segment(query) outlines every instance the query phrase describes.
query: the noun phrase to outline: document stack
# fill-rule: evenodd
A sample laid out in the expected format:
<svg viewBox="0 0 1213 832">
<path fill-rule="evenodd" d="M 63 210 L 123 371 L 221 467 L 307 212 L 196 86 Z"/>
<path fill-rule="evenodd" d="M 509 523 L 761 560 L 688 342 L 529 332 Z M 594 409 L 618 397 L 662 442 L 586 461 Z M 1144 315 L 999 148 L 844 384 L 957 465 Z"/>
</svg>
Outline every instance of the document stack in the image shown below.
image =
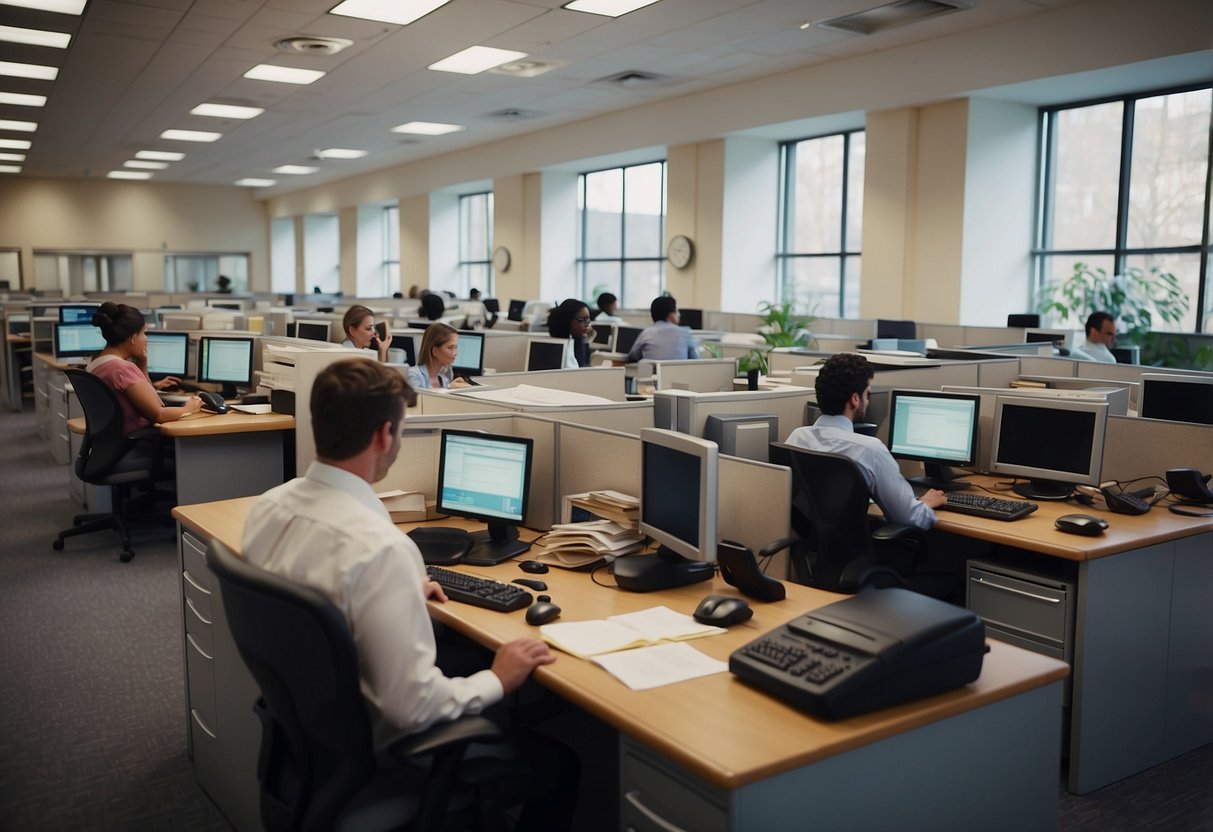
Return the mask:
<svg viewBox="0 0 1213 832">
<path fill-rule="evenodd" d="M 566 496 L 564 503 L 563 517 L 567 522 L 574 516 L 584 519 L 554 525 L 551 531 L 533 544 L 531 552 L 535 560 L 569 569 L 589 569 L 612 562 L 615 557 L 636 553 L 644 550 L 645 538 L 639 530 L 637 521 L 638 501 L 630 496 L 611 491 Z"/>
<path fill-rule="evenodd" d="M 605 490 L 565 496 L 561 520 L 565 523 L 595 519 L 611 520 L 626 529 L 634 529 L 638 528 L 639 500 L 635 497 L 611 490 Z"/>
</svg>

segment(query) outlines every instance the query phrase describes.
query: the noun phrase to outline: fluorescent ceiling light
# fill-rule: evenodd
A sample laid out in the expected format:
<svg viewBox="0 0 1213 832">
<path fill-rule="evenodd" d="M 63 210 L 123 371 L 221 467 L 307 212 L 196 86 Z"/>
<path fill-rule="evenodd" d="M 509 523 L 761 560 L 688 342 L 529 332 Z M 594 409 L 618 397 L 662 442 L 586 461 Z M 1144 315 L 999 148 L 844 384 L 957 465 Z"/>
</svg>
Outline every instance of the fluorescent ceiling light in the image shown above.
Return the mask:
<svg viewBox="0 0 1213 832">
<path fill-rule="evenodd" d="M 0 40 L 15 43 L 64 49 L 68 46 L 71 36 L 65 33 L 31 29 L 0 25 Z"/>
<path fill-rule="evenodd" d="M 320 169 L 318 167 L 310 166 L 293 165 L 287 164 L 272 169 L 272 172 L 281 174 L 304 175 L 314 173 Z"/>
<path fill-rule="evenodd" d="M 3 0 L 2 5 L 6 5 L 67 14 L 80 14 L 84 8 L 86 0 Z"/>
<path fill-rule="evenodd" d="M 328 12 L 332 14 L 403 25 L 407 25 L 434 10 L 446 4 L 450 0 L 344 0 Z"/>
<path fill-rule="evenodd" d="M 53 80 L 57 78 L 58 71 L 56 67 L 5 61 L 0 61 L 0 75 L 4 76 L 26 78 L 42 80 Z"/>
<path fill-rule="evenodd" d="M 12 153 L 0 152 L 0 161 L 15 162 L 25 161 L 26 155 L 21 153 Z"/>
<path fill-rule="evenodd" d="M 46 101 L 46 96 L 42 95 L 13 93 L 0 91 L 0 104 L 39 107 L 44 106 Z"/>
<path fill-rule="evenodd" d="M 18 139 L 0 138 L 0 148 L 4 149 L 19 150 L 28 150 L 31 146 L 30 140 Z"/>
<path fill-rule="evenodd" d="M 466 129 L 459 125 L 418 121 L 413 121 L 391 128 L 392 132 L 425 135 L 441 135 L 455 132 Z"/>
<path fill-rule="evenodd" d="M 259 64 L 245 73 L 243 77 L 251 79 L 304 85 L 312 83 L 325 75 L 324 71 L 302 69 L 264 64 Z"/>
<path fill-rule="evenodd" d="M 35 122 L 14 120 L 0 119 L 0 130 L 7 130 L 19 132 L 35 132 L 37 128 L 37 123 Z"/>
<path fill-rule="evenodd" d="M 136 151 L 135 158 L 149 160 L 172 161 L 179 161 L 185 158 L 185 154 L 181 152 L 171 151 L 145 150 Z"/>
<path fill-rule="evenodd" d="M 182 141 L 205 142 L 213 142 L 222 137 L 223 133 L 178 129 L 171 129 L 163 131 L 159 137 L 163 139 Z"/>
<path fill-rule="evenodd" d="M 612 17 L 618 17 L 640 8 L 650 5 L 658 0 L 573 0 L 562 7 L 572 10 Z"/>
<path fill-rule="evenodd" d="M 20 165 L 0 165 L 0 173 L 20 173 L 22 169 Z"/>
<path fill-rule="evenodd" d="M 363 150 L 339 148 L 330 148 L 315 151 L 315 157 L 322 159 L 356 159 L 364 157 L 368 155 L 368 151 Z"/>
<path fill-rule="evenodd" d="M 263 113 L 263 108 L 245 106 L 209 103 L 205 103 L 197 106 L 189 112 L 194 115 L 212 117 L 240 119 L 251 119 Z"/>
<path fill-rule="evenodd" d="M 243 178 L 233 183 L 237 186 L 248 187 L 269 187 L 276 184 L 276 180 L 256 178 Z"/>
<path fill-rule="evenodd" d="M 168 168 L 168 162 L 163 162 L 140 160 L 129 160 L 124 162 L 124 167 L 137 169 L 152 170 L 162 170 Z"/>
<path fill-rule="evenodd" d="M 482 46 L 473 46 L 428 66 L 430 70 L 467 74 L 477 74 L 505 63 L 518 60 L 527 56 L 528 53 Z"/>
<path fill-rule="evenodd" d="M 152 177 L 151 173 L 146 172 L 123 170 L 113 170 L 106 174 L 107 178 L 133 180 L 146 180 Z"/>
</svg>

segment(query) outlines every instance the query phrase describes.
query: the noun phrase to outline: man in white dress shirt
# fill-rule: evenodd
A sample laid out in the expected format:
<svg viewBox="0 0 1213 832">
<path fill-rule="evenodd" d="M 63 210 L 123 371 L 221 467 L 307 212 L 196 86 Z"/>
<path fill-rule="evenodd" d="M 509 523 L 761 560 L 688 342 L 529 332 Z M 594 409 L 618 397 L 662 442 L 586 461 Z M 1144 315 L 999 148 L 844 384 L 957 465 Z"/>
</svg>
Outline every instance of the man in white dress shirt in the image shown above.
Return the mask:
<svg viewBox="0 0 1213 832">
<path fill-rule="evenodd" d="M 1116 328 L 1114 319 L 1108 312 L 1096 311 L 1089 316 L 1085 324 L 1086 340 L 1071 351 L 1071 358 L 1106 363 L 1116 363 L 1116 359 L 1111 350 L 1116 344 Z"/>
</svg>

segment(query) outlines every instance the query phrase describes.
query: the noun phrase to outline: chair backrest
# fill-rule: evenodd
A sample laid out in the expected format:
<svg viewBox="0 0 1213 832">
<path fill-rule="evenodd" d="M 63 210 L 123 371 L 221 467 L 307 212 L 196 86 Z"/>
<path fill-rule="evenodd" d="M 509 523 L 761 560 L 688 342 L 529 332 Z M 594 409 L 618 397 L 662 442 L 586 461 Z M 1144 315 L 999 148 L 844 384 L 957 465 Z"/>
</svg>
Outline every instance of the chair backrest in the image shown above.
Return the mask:
<svg viewBox="0 0 1213 832">
<path fill-rule="evenodd" d="M 69 380 L 84 412 L 86 423 L 85 437 L 75 463 L 75 470 L 80 479 L 95 484 L 109 474 L 134 443 L 124 435 L 124 416 L 116 394 L 104 381 L 84 370 L 68 369 L 63 371 Z"/>
<path fill-rule="evenodd" d="M 839 454 L 809 450 L 781 443 L 771 443 L 771 463 L 789 466 L 792 474 L 792 530 L 816 556 L 812 561 L 812 572 L 805 582 L 812 586 L 833 591 L 848 591 L 841 587 L 841 575 L 849 562 L 869 555 L 872 549 L 871 534 L 868 524 L 869 490 L 860 469 L 850 458 Z"/>
<path fill-rule="evenodd" d="M 245 562 L 216 540 L 210 541 L 207 564 L 219 581 L 225 615 L 236 646 L 263 694 L 256 706 L 263 728 L 258 774 L 261 785 L 261 820 L 267 830 L 328 830 L 353 795 L 375 774 L 370 721 L 360 686 L 356 649 L 346 621 L 338 609 L 318 593 Z"/>
<path fill-rule="evenodd" d="M 1007 327 L 1018 327 L 1031 328 L 1040 326 L 1040 315 L 1032 313 L 1010 313 L 1007 317 Z"/>
</svg>

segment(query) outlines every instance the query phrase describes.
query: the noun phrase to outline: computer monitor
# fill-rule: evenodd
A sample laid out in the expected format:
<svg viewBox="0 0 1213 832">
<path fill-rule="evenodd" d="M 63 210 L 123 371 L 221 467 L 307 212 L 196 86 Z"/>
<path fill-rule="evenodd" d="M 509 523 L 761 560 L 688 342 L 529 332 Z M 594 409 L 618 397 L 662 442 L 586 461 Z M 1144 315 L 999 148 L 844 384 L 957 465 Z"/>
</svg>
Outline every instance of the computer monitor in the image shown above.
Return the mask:
<svg viewBox="0 0 1213 832">
<path fill-rule="evenodd" d="M 694 308 L 685 308 L 679 307 L 680 319 L 680 325 L 696 330 L 703 330 L 703 310 Z"/>
<path fill-rule="evenodd" d="M 522 321 L 526 305 L 526 300 L 510 299 L 507 312 L 507 319 L 514 321 Z"/>
<path fill-rule="evenodd" d="M 328 321 L 306 320 L 297 320 L 295 323 L 295 337 L 305 339 L 325 342 L 329 342 L 330 325 Z"/>
<path fill-rule="evenodd" d="M 101 306 L 98 304 L 73 304 L 69 305 L 63 305 L 58 307 L 58 318 L 61 323 L 87 323 L 91 324 L 94 315 Z"/>
<path fill-rule="evenodd" d="M 920 461 L 924 463 L 925 475 L 909 479 L 914 483 L 947 491 L 966 489 L 970 484 L 957 480 L 968 473 L 957 473 L 951 466 L 972 467 L 977 461 L 978 440 L 979 396 L 953 393 L 903 390 L 892 390 L 887 444 L 894 458 Z"/>
<path fill-rule="evenodd" d="M 89 357 L 104 349 L 106 344 L 100 329 L 90 323 L 59 323 L 54 328 L 54 352 L 56 360 L 63 359 Z"/>
<path fill-rule="evenodd" d="M 207 299 L 206 304 L 208 308 L 223 309 L 237 311 L 243 311 L 245 307 L 243 301 L 229 300 Z"/>
<path fill-rule="evenodd" d="M 457 356 L 452 366 L 452 373 L 457 376 L 479 376 L 483 374 L 484 341 L 485 337 L 483 333 L 467 330 L 458 331 Z"/>
<path fill-rule="evenodd" d="M 616 579 L 621 587 L 644 591 L 675 587 L 709 579 L 713 571 L 717 548 L 718 472 L 718 448 L 714 442 L 677 432 L 653 428 L 641 429 L 641 469 L 639 529 L 661 545 L 656 556 L 643 556 L 615 565 Z"/>
<path fill-rule="evenodd" d="M 568 340 L 535 338 L 530 340 L 528 344 L 528 351 L 525 370 L 528 371 L 561 369 L 565 367 L 565 354 L 568 347 Z"/>
<path fill-rule="evenodd" d="M 1029 478 L 1028 482 L 1014 484 L 1013 491 L 1029 500 L 1063 500 L 1071 494 L 1074 484 L 1099 485 L 1102 467 L 1102 455 L 1108 406 L 1104 401 L 1069 399 L 1029 398 L 999 395 L 995 400 L 993 445 L 991 472 Z"/>
<path fill-rule="evenodd" d="M 1066 332 L 1045 330 L 1032 330 L 1030 329 L 1025 331 L 1025 343 L 1038 343 L 1049 342 L 1059 346 L 1063 345 L 1068 337 Z"/>
<path fill-rule="evenodd" d="M 906 339 L 911 340 L 916 339 L 916 323 L 911 320 L 897 320 L 877 319 L 876 326 L 875 338 L 883 338 Z"/>
<path fill-rule="evenodd" d="M 488 530 L 474 535 L 476 542 L 461 562 L 472 565 L 495 565 L 529 550 L 530 544 L 519 540 L 517 528 L 525 519 L 529 501 L 529 488 L 534 442 L 530 438 L 489 434 L 470 431 L 442 430 L 436 508 L 439 513 L 466 517 L 486 522 Z"/>
<path fill-rule="evenodd" d="M 591 348 L 599 348 L 612 352 L 615 338 L 615 333 L 617 326 L 614 322 L 597 322 L 590 324 L 594 334 L 591 340 Z"/>
<path fill-rule="evenodd" d="M 185 332 L 147 332 L 147 369 L 149 377 L 154 381 L 170 376 L 184 379 L 188 374 L 188 358 L 189 334 Z"/>
<path fill-rule="evenodd" d="M 627 326 L 618 326 L 616 329 L 616 334 L 613 352 L 627 354 L 630 352 L 643 328 Z"/>
<path fill-rule="evenodd" d="M 770 444 L 778 441 L 778 418 L 775 414 L 744 413 L 740 414 L 709 414 L 705 422 L 704 438 L 718 445 L 719 453 L 768 463 Z"/>
<path fill-rule="evenodd" d="M 416 349 L 417 343 L 412 334 L 394 331 L 392 333 L 392 339 L 389 350 L 399 349 L 403 351 L 405 356 L 405 363 L 411 366 L 416 366 Z"/>
<path fill-rule="evenodd" d="M 481 301 L 487 311 L 494 316 L 500 314 L 500 306 L 498 298 L 486 298 Z"/>
<path fill-rule="evenodd" d="M 1040 315 L 1032 313 L 1010 313 L 1007 317 L 1007 327 L 1040 327 Z"/>
<path fill-rule="evenodd" d="M 205 383 L 218 383 L 222 385 L 222 391 L 225 398 L 233 398 L 237 393 L 237 387 L 251 387 L 253 378 L 254 338 L 235 338 L 202 336 L 199 340 L 198 363 L 198 381 Z"/>
<path fill-rule="evenodd" d="M 1142 374 L 1140 378 L 1141 387 L 1139 394 L 1138 411 L 1140 417 L 1204 424 L 1213 424 L 1213 376 L 1192 376 L 1161 374 Z"/>
</svg>

